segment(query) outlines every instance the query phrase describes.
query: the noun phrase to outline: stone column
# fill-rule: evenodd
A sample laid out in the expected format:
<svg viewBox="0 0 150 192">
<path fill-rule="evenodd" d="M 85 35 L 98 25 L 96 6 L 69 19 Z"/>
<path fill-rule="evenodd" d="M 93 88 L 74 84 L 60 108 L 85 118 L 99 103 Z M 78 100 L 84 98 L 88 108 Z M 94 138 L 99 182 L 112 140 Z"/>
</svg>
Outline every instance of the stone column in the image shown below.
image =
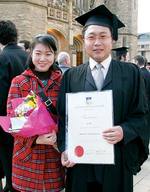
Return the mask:
<svg viewBox="0 0 150 192">
<path fill-rule="evenodd" d="M 124 46 L 129 47 L 129 52 L 130 62 L 137 53 L 137 23 L 138 5 L 138 0 L 130 1 L 131 0 L 126 0 L 122 1 L 114 0 L 112 1 L 108 0 L 106 4 L 112 11 L 114 13 L 118 16 L 121 21 L 125 24 L 125 28 L 120 29 L 119 32 L 119 38 L 117 42 L 115 47 L 120 47 Z"/>
<path fill-rule="evenodd" d="M 74 65 L 73 61 L 74 63 L 73 54 L 73 4 L 72 0 L 69 0 L 68 6 L 69 20 L 69 26 L 68 24 L 69 31 L 69 35 L 68 33 L 69 37 L 68 35 L 69 39 L 69 50 L 71 58 L 71 62 L 73 66 Z"/>
</svg>

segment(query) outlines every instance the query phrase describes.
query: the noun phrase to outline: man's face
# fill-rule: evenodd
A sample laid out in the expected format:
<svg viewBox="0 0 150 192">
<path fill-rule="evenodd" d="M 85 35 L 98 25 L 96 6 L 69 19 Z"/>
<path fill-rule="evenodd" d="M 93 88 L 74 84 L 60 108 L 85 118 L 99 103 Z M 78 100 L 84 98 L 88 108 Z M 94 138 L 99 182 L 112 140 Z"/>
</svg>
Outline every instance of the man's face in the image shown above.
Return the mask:
<svg viewBox="0 0 150 192">
<path fill-rule="evenodd" d="M 95 25 L 90 25 L 86 30 L 84 35 L 84 39 L 85 49 L 88 55 L 97 62 L 99 63 L 106 59 L 109 55 L 111 53 L 113 41 L 110 29 L 107 27 Z"/>
</svg>

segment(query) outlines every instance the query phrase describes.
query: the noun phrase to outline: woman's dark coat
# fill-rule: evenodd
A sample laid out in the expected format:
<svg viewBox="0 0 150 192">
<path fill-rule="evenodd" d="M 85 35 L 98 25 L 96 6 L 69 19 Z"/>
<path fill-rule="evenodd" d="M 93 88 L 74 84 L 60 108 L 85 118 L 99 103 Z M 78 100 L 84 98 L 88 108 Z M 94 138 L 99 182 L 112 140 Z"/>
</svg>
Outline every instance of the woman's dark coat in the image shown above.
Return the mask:
<svg viewBox="0 0 150 192">
<path fill-rule="evenodd" d="M 20 74 L 24 71 L 26 62 L 28 56 L 26 52 L 20 47 L 16 44 L 15 43 L 11 43 L 7 45 L 6 45 L 3 50 L 0 54 L 0 116 L 5 116 L 6 114 L 6 108 L 8 92 L 9 90 L 12 78 Z M 12 162 L 11 164 L 12 159 L 13 141 L 13 137 L 9 134 L 4 132 L 0 126 L 0 160 L 3 166 L 3 168 L 6 178 L 6 184 L 9 189 L 11 189 L 11 172 Z"/>
</svg>

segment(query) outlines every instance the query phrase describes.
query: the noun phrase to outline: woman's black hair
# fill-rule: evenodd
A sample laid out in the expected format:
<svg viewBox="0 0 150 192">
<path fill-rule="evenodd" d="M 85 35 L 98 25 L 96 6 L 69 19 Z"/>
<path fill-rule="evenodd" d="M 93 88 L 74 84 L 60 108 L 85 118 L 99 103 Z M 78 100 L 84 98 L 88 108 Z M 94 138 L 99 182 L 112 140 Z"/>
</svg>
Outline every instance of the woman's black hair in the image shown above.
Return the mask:
<svg viewBox="0 0 150 192">
<path fill-rule="evenodd" d="M 42 35 L 38 35 L 34 38 L 32 43 L 31 44 L 31 48 L 30 46 L 31 52 L 32 53 L 36 45 L 40 43 L 41 44 L 45 45 L 45 46 L 49 47 L 50 50 L 54 52 L 55 55 L 57 51 L 56 43 L 54 39 L 51 35 L 45 34 L 40 34 Z M 27 61 L 26 65 L 29 66 L 30 69 L 34 69 L 35 67 L 32 61 L 32 59 L 30 55 Z M 54 69 L 56 68 L 52 66 L 53 70 Z M 55 61 L 53 65 L 55 66 Z"/>
</svg>

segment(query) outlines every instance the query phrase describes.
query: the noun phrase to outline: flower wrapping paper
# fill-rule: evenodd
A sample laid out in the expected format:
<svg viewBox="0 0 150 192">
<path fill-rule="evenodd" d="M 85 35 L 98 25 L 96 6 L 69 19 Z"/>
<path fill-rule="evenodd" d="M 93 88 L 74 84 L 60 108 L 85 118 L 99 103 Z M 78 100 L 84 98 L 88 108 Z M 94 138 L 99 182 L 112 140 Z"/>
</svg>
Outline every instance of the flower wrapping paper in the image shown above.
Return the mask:
<svg viewBox="0 0 150 192">
<path fill-rule="evenodd" d="M 43 103 L 39 97 L 40 96 L 36 96 L 36 99 L 34 100 L 35 104 L 33 108 L 33 106 L 28 108 L 25 112 L 24 109 L 24 108 L 27 103 L 26 101 L 28 96 L 24 98 L 16 98 L 11 101 L 12 105 L 13 111 L 15 115 L 14 117 L 4 116 L 0 116 L 0 124 L 4 131 L 10 133 L 21 136 L 26 137 L 30 137 L 38 135 L 46 134 L 47 133 L 51 133 L 52 131 L 56 131 L 57 133 L 57 127 L 55 122 L 46 108 L 45 104 Z M 15 122 L 17 126 L 16 127 L 12 120 L 15 120 Z M 21 108 L 21 112 L 18 113 L 18 107 L 20 111 L 20 107 Z M 31 105 L 31 101 L 29 98 L 28 101 Z M 24 120 L 23 124 L 22 121 L 22 120 Z M 33 96 L 32 93 L 31 96 Z M 18 126 L 21 125 L 21 127 Z M 20 128 L 15 128 L 18 127 Z"/>
</svg>

